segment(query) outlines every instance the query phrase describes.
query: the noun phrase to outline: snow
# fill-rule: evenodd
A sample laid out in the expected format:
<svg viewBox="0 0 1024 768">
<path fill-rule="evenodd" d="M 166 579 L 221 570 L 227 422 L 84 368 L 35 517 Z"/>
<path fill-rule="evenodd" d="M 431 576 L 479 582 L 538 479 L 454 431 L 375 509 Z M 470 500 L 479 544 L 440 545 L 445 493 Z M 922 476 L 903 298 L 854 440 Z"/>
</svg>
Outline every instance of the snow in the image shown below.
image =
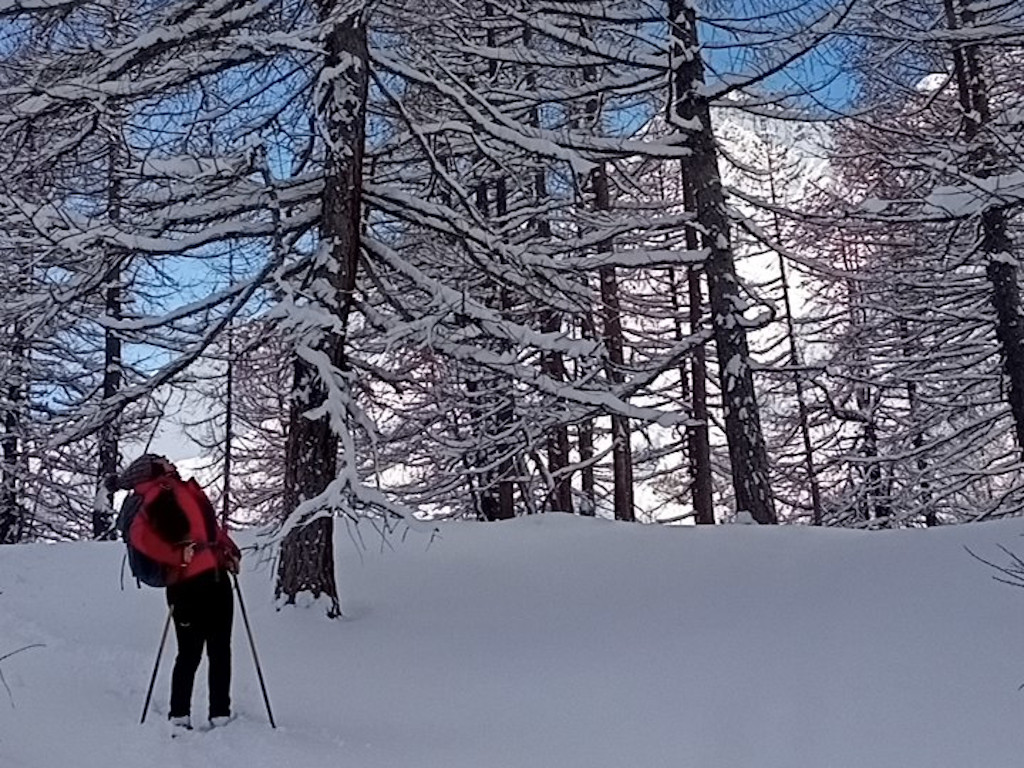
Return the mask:
<svg viewBox="0 0 1024 768">
<path fill-rule="evenodd" d="M 969 183 L 957 186 L 950 185 L 937 187 L 925 199 L 925 214 L 947 215 L 963 218 L 979 214 L 988 208 L 998 205 L 1017 205 L 1024 201 L 1024 171 L 1012 171 L 1007 173 L 994 175 L 987 177 L 968 177 Z"/>
<path fill-rule="evenodd" d="M 240 718 L 226 727 L 171 741 L 165 731 L 170 651 L 165 655 L 148 723 L 137 723 L 164 618 L 163 594 L 154 589 L 118 588 L 122 546 L 114 542 L 0 547 L 0 656 L 36 642 L 44 644 L 0 661 L 8 692 L 0 689 L 0 764 L 8 768 L 191 766 L 414 768 L 620 768 L 625 765 L 715 768 L 1017 768 L 1024 750 L 1021 638 L 1024 634 L 1024 593 L 999 583 L 964 548 L 998 559 L 1000 543 L 1017 550 L 1024 523 L 1018 520 L 931 530 L 880 532 L 736 525 L 709 529 L 644 526 L 553 514 L 493 524 L 446 523 L 435 538 L 415 532 L 384 545 L 364 531 L 365 548 L 357 549 L 344 529 L 338 533 L 338 566 L 346 618 L 330 623 L 317 608 L 273 610 L 270 570 L 250 557 L 241 579 L 279 729 L 269 729 L 240 619 L 236 611 L 234 695 Z M 197 709 L 206 693 L 202 669 L 197 684 Z"/>
<path fill-rule="evenodd" d="M 859 208 L 866 213 L 871 214 L 878 214 L 884 212 L 889 206 L 891 202 L 871 197 L 873 198 L 866 198 L 859 203 Z"/>
<path fill-rule="evenodd" d="M 939 72 L 926 75 L 919 80 L 915 86 L 917 90 L 923 93 L 931 93 L 945 86 L 950 81 L 950 74 L 943 72 Z"/>
</svg>

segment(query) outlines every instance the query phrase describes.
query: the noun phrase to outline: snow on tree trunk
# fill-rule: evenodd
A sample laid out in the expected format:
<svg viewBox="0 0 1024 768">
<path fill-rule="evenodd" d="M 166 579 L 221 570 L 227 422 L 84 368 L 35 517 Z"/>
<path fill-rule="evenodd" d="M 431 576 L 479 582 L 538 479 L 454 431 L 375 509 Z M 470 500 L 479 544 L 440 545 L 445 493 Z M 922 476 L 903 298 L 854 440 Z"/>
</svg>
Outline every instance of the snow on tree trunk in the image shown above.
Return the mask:
<svg viewBox="0 0 1024 768">
<path fill-rule="evenodd" d="M 111 402 L 118 394 L 122 385 L 122 340 L 118 331 L 108 327 L 104 335 L 104 361 L 102 391 L 103 399 Z M 98 449 L 99 474 L 102 478 L 117 473 L 119 462 L 120 419 L 115 414 L 105 422 L 99 430 Z M 119 134 L 113 132 L 107 143 L 108 164 L 107 173 L 108 194 L 107 199 L 108 218 L 115 228 L 121 223 L 121 186 L 118 168 L 123 159 L 118 147 Z M 110 259 L 111 266 L 107 275 L 104 296 L 104 308 L 107 321 L 115 323 L 122 319 L 122 270 L 120 261 L 121 253 L 113 252 Z M 107 504 L 103 506 L 94 505 L 92 516 L 92 533 L 94 538 L 114 538 L 111 512 L 113 501 L 113 492 L 107 492 Z"/>
<path fill-rule="evenodd" d="M 692 185 L 696 216 L 704 231 L 704 242 L 710 253 L 706 266 L 709 287 L 711 318 L 719 361 L 727 443 L 729 450 L 737 512 L 746 511 L 760 524 L 777 523 L 769 482 L 767 454 L 761 427 L 743 315 L 744 306 L 735 268 L 725 196 L 718 166 L 718 157 L 708 101 L 704 93 L 704 69 L 699 47 L 695 10 L 690 3 L 680 0 L 669 0 L 669 11 L 673 36 L 672 115 L 679 128 L 687 132 L 692 154 L 685 163 L 686 182 Z"/>
<path fill-rule="evenodd" d="M 1024 324 L 1021 317 L 1017 265 L 1008 231 L 1005 204 L 994 195 L 980 215 L 979 251 L 987 258 L 986 271 L 992 290 L 991 296 L 997 319 L 997 336 L 1002 354 L 1004 372 L 1008 380 L 1007 397 L 1014 421 L 1018 450 L 1024 453 Z M 969 148 L 965 171 L 983 179 L 997 171 L 998 152 L 991 138 L 982 135 L 992 120 L 985 74 L 980 63 L 978 46 L 974 44 L 960 46 L 954 43 L 953 53 L 954 69 L 962 115 L 964 136 Z M 943 0 L 947 23 L 951 32 L 974 26 L 976 12 L 973 6 L 964 4 L 958 0 Z"/>
<path fill-rule="evenodd" d="M 311 353 L 325 356 L 336 374 L 332 383 L 339 388 L 347 389 L 346 330 L 355 285 L 360 248 L 363 158 L 369 69 L 365 18 L 361 8 L 336 22 L 326 39 L 326 60 L 317 94 L 317 110 L 327 155 L 320 225 L 321 248 L 311 275 L 317 301 L 335 317 L 337 324 L 329 329 L 319 329 L 309 346 Z M 309 414 L 326 403 L 329 392 L 320 372 L 309 358 L 300 354 L 295 362 L 285 478 L 285 509 L 290 515 L 302 503 L 320 495 L 336 477 L 340 426 L 327 413 Z M 328 515 L 297 523 L 282 542 L 276 594 L 290 604 L 303 592 L 330 600 L 329 616 L 340 615 L 333 556 L 333 518 Z M 335 7 L 329 3 L 319 9 L 324 20 L 335 14 Z"/>
</svg>

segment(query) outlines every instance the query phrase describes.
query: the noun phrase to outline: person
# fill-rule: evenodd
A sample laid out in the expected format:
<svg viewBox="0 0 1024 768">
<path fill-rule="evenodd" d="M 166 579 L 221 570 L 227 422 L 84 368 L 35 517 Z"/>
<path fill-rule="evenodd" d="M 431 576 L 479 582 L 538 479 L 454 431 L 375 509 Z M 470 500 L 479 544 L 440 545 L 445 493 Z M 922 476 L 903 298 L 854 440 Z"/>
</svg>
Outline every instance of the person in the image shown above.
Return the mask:
<svg viewBox="0 0 1024 768">
<path fill-rule="evenodd" d="M 121 507 L 121 520 L 136 507 L 141 506 L 141 512 L 135 515 L 127 534 L 131 545 L 143 554 L 166 567 L 166 597 L 173 621 L 177 643 L 177 653 L 172 674 L 169 719 L 173 733 L 192 730 L 191 711 L 194 680 L 205 648 L 208 664 L 209 722 L 214 728 L 231 720 L 231 637 L 233 614 L 232 574 L 238 574 L 241 553 L 224 528 L 218 524 L 213 506 L 195 479 L 182 480 L 175 466 L 164 456 L 145 454 L 131 463 L 123 473 L 107 480 L 107 488 L 133 491 Z"/>
</svg>

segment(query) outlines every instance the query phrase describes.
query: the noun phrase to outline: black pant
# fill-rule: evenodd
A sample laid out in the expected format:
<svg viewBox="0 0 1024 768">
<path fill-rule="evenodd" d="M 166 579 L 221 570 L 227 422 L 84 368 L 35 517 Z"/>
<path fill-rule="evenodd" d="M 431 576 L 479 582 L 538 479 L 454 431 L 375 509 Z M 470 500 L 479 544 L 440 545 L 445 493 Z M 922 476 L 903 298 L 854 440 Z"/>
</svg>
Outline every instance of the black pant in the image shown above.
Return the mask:
<svg viewBox="0 0 1024 768">
<path fill-rule="evenodd" d="M 227 716 L 230 712 L 231 653 L 230 647 L 233 613 L 233 597 L 229 573 L 219 571 L 209 571 L 167 588 L 167 600 L 172 609 L 178 648 L 172 678 L 170 717 L 190 716 L 194 680 L 205 646 L 208 659 L 209 718 Z"/>
</svg>

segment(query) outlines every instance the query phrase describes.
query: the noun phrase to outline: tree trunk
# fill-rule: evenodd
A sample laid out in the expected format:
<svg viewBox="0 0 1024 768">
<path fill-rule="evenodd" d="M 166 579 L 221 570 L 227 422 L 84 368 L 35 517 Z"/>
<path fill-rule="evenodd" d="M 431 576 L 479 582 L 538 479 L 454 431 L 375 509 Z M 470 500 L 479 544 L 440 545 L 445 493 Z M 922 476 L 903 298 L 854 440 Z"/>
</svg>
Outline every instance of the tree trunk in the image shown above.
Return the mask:
<svg viewBox="0 0 1024 768">
<path fill-rule="evenodd" d="M 569 513 L 573 512 L 572 485 L 572 476 L 567 470 L 570 463 L 570 442 L 567 424 L 559 423 L 550 428 L 546 440 L 549 474 L 554 478 L 547 507 Z M 546 375 L 555 381 L 565 381 L 567 377 L 564 356 L 560 351 L 551 351 L 543 354 L 543 369 Z M 547 177 L 545 168 L 539 168 L 534 175 L 534 191 L 535 205 L 539 208 L 548 198 Z M 558 312 L 546 309 L 542 315 L 542 332 L 555 334 L 561 330 L 562 318 Z M 550 239 L 553 233 L 550 223 L 546 216 L 541 215 L 534 220 L 537 233 L 541 238 Z M 537 129 L 541 127 L 540 111 L 536 105 L 530 107 L 530 124 Z M 531 69 L 526 76 L 527 91 L 532 92 L 537 86 L 536 72 Z M 529 49 L 532 45 L 532 30 L 528 25 L 523 27 L 523 47 Z"/>
<path fill-rule="evenodd" d="M 796 329 L 785 257 L 779 252 L 778 259 L 790 354 L 789 364 L 793 369 L 793 380 L 797 401 L 799 423 L 804 452 L 804 462 L 807 473 L 812 509 L 812 525 L 819 526 L 823 525 L 823 508 L 821 498 L 820 485 L 814 459 L 809 412 L 804 392 L 804 383 L 801 374 L 802 361 L 796 335 Z M 779 203 L 775 181 L 775 171 L 770 148 L 766 152 L 767 167 L 771 201 L 775 205 Z M 773 211 L 773 223 L 776 242 L 781 243 L 782 237 L 782 229 L 778 213 Z"/>
<path fill-rule="evenodd" d="M 502 462 L 499 472 L 501 479 L 499 487 L 499 505 L 501 517 L 506 520 L 515 517 L 514 494 L 514 484 L 511 478 L 515 472 L 515 463 L 511 457 Z M 498 428 L 506 433 L 515 418 L 514 389 L 509 381 L 503 381 L 504 386 L 499 387 L 500 396 L 507 400 L 500 410 L 498 420 Z M 507 182 L 503 176 L 495 181 L 495 210 L 497 218 L 502 219 L 508 214 L 508 197 Z M 511 300 L 506 289 L 499 286 L 499 305 L 503 315 L 511 309 Z"/>
<path fill-rule="evenodd" d="M 16 322 L 11 329 L 10 370 L 7 392 L 6 412 L 4 416 L 4 433 L 0 444 L 3 456 L 2 487 L 0 491 L 0 544 L 18 543 L 24 537 L 26 525 L 25 509 L 20 496 L 19 470 L 21 463 L 21 436 L 22 422 L 21 417 L 25 403 L 24 375 L 26 368 L 27 347 L 21 327 Z"/>
<path fill-rule="evenodd" d="M 1017 268 L 1007 224 L 1005 205 L 993 199 L 991 205 L 982 212 L 980 219 L 980 252 L 987 258 L 986 273 L 992 288 L 992 302 L 997 318 L 997 336 L 1001 349 L 1004 373 L 1008 381 L 1008 401 L 1014 421 L 1018 449 L 1024 457 L 1024 324 L 1021 317 Z M 992 143 L 979 140 L 983 131 L 992 120 L 987 87 L 979 58 L 978 45 L 953 45 L 954 70 L 962 114 L 965 139 L 971 148 L 965 170 L 981 178 L 987 177 L 996 171 L 997 159 Z M 976 11 L 958 0 L 944 0 L 944 8 L 949 29 L 956 30 L 973 26 Z"/>
<path fill-rule="evenodd" d="M 924 429 L 920 422 L 919 405 L 919 397 L 917 391 L 917 383 L 911 379 L 907 384 L 908 405 L 913 433 L 912 445 L 919 453 L 925 444 L 925 438 Z M 921 502 L 926 511 L 924 517 L 926 527 L 935 527 L 940 524 L 937 513 L 931 508 L 932 494 L 929 481 L 925 478 L 929 463 L 921 455 L 916 462 L 917 469 L 920 474 L 919 486 Z"/>
<path fill-rule="evenodd" d="M 706 347 L 702 341 L 694 350 L 691 357 L 691 377 L 690 396 L 692 415 L 697 424 L 687 430 L 687 442 L 691 480 L 691 492 L 695 523 L 699 525 L 715 525 L 710 447 L 710 419 L 707 400 L 707 372 Z M 695 336 L 703 332 L 703 314 L 704 300 L 701 282 L 701 270 L 692 266 L 687 268 L 688 320 L 691 335 Z M 685 165 L 680 163 L 680 180 L 682 185 L 684 205 L 687 210 L 694 210 L 696 206 L 693 189 L 686 178 Z M 698 234 L 694 227 L 688 226 L 685 231 L 685 242 L 688 250 L 695 252 L 699 246 Z M 677 317 L 677 335 L 682 338 L 681 327 L 682 319 Z M 686 372 L 681 370 L 681 377 L 685 380 Z M 677 293 L 673 282 L 673 294 Z"/>
<path fill-rule="evenodd" d="M 122 385 L 122 342 L 118 331 L 108 327 L 105 332 L 104 367 L 102 394 L 104 401 L 112 401 L 118 394 Z M 98 442 L 98 452 L 99 474 L 101 478 L 117 473 L 119 464 L 120 418 L 114 416 L 100 427 Z M 118 168 L 121 155 L 118 144 L 118 132 L 113 132 L 108 144 L 108 216 L 112 225 L 116 227 L 121 221 L 121 188 Z M 108 321 L 115 322 L 122 320 L 121 269 L 120 254 L 113 253 L 105 291 L 105 314 Z M 111 539 L 115 537 L 112 517 L 113 493 L 107 491 L 107 505 L 100 509 L 94 507 L 92 515 L 92 537 L 99 539 Z"/>
<path fill-rule="evenodd" d="M 222 469 L 223 481 L 221 504 L 221 526 L 227 528 L 230 516 L 234 429 L 234 384 L 235 372 L 234 349 L 234 325 L 233 318 L 225 330 L 227 337 L 227 353 L 225 392 L 225 406 L 224 449 Z M 229 255 L 229 281 L 234 282 L 234 255 L 232 251 Z"/>
<path fill-rule="evenodd" d="M 596 487 L 594 467 L 592 463 L 595 455 L 594 442 L 594 428 L 592 419 L 586 419 L 577 425 L 577 438 L 580 463 L 583 465 L 581 471 L 581 489 L 584 501 L 580 506 L 580 516 L 594 516 L 596 512 Z"/>
<path fill-rule="evenodd" d="M 102 394 L 104 400 L 113 400 L 120 390 L 122 378 L 122 344 L 118 332 L 107 328 L 105 335 L 104 370 Z M 99 432 L 98 449 L 99 473 L 102 478 L 117 473 L 119 462 L 119 419 L 115 417 L 103 425 Z M 102 509 L 92 509 L 92 537 L 99 539 L 114 539 L 111 510 L 113 503 L 113 493 L 107 492 L 107 505 Z M 116 320 L 121 319 L 120 268 L 114 265 L 110 273 L 110 282 L 105 292 L 105 308 L 107 319 Z"/>
<path fill-rule="evenodd" d="M 709 414 L 707 402 L 707 368 L 705 347 L 702 343 L 694 349 L 691 359 L 691 401 L 693 419 L 699 423 L 688 429 L 687 435 L 692 479 L 692 500 L 696 525 L 715 525 L 710 449 L 709 424 Z M 688 297 L 690 333 L 695 335 L 703 331 L 703 294 L 701 284 L 701 272 L 691 266 L 688 270 Z M 696 241 L 696 232 L 691 228 L 687 228 L 687 248 L 695 248 L 697 243 L 689 243 L 691 237 Z"/>
<path fill-rule="evenodd" d="M 583 498 L 580 508 L 580 514 L 584 516 L 594 516 L 596 512 L 596 489 L 595 474 L 593 462 L 595 456 L 594 437 L 594 419 L 587 417 L 577 425 L 577 438 L 579 458 L 581 466 L 581 487 Z M 581 334 L 584 339 L 593 340 L 597 334 L 592 317 L 589 312 L 583 315 L 581 326 Z"/>
<path fill-rule="evenodd" d="M 609 381 L 615 384 L 623 382 L 624 344 L 616 269 L 612 266 L 604 266 L 599 269 L 603 338 L 608 356 L 607 370 Z M 632 522 L 635 518 L 633 491 L 633 474 L 630 427 L 629 418 L 620 414 L 611 414 L 611 422 L 613 469 L 613 506 L 615 519 Z M 611 203 L 606 166 L 602 164 L 592 173 L 596 209 L 600 211 L 610 211 Z M 609 242 L 601 245 L 600 250 L 610 252 L 613 245 Z"/>
<path fill-rule="evenodd" d="M 874 414 L 874 408 L 867 387 L 858 386 L 855 397 L 859 410 L 865 417 L 862 441 L 862 454 L 864 458 L 865 501 L 862 516 L 863 521 L 876 521 L 883 526 L 887 525 L 892 513 L 890 498 L 886 485 L 885 475 L 878 451 L 878 432 Z"/>
<path fill-rule="evenodd" d="M 713 328 L 719 361 L 726 431 L 737 511 L 747 511 L 759 524 L 777 523 L 769 482 L 767 454 L 762 432 L 742 311 L 743 304 L 735 268 L 726 202 L 718 167 L 718 158 L 708 101 L 703 93 L 704 69 L 700 55 L 695 9 L 687 0 L 668 0 L 673 39 L 672 119 L 686 130 L 693 153 L 685 164 L 687 181 L 693 185 L 696 215 L 704 230 L 704 244 L 710 253 L 706 266 Z"/>
<path fill-rule="evenodd" d="M 573 509 L 571 475 L 567 470 L 570 462 L 570 446 L 568 430 L 565 424 L 557 424 L 550 429 L 546 438 L 549 472 L 554 479 L 548 506 L 559 511 L 572 513 Z M 545 352 L 543 362 L 545 374 L 555 381 L 565 381 L 567 377 L 564 359 L 560 352 Z M 553 311 L 545 311 L 542 318 L 542 330 L 546 333 L 557 333 L 561 328 L 561 319 L 558 313 Z"/>
<path fill-rule="evenodd" d="M 480 393 L 476 399 L 478 406 L 487 413 L 496 412 L 495 416 L 483 420 L 481 428 L 477 430 L 480 437 L 484 439 L 490 434 L 505 433 L 514 418 L 513 390 L 505 378 L 481 368 L 482 387 L 471 380 L 467 382 L 467 391 Z M 487 521 L 509 520 L 515 516 L 514 495 L 514 486 L 511 478 L 514 473 L 514 460 L 510 457 L 501 461 L 496 471 L 488 469 L 480 474 L 481 489 L 479 499 L 480 516 Z M 491 185 L 485 180 L 477 185 L 475 193 L 477 210 L 485 217 L 491 217 L 490 191 Z M 494 182 L 495 215 L 500 218 L 507 214 L 507 186 L 504 178 L 500 178 Z M 496 284 L 490 296 L 490 302 L 503 312 L 509 308 L 510 301 L 504 288 Z M 489 468 L 493 465 L 493 456 L 509 450 L 509 445 L 499 443 L 494 450 L 477 452 L 477 463 Z"/>
<path fill-rule="evenodd" d="M 329 295 L 317 297 L 339 318 L 339 330 L 321 331 L 309 347 L 325 355 L 340 374 L 334 378 L 337 387 L 347 388 L 346 331 L 356 279 L 360 247 L 363 161 L 369 66 L 364 8 L 359 9 L 333 27 L 326 40 L 327 54 L 324 69 L 333 80 L 321 92 L 321 101 L 316 105 L 327 151 L 320 231 L 323 255 L 315 263 L 312 285 L 329 285 Z M 303 502 L 320 495 L 336 477 L 339 439 L 326 414 L 314 419 L 305 414 L 327 402 L 327 387 L 311 362 L 297 356 L 288 436 L 285 484 L 285 508 L 290 514 Z M 301 522 L 287 533 L 282 545 L 276 593 L 292 604 L 300 592 L 330 600 L 329 616 L 340 615 L 333 556 L 333 516 L 325 516 Z M 322 18 L 327 18 L 334 9 L 329 3 L 320 7 Z"/>
<path fill-rule="evenodd" d="M 810 416 L 804 393 L 804 384 L 799 369 L 802 365 L 795 334 L 787 272 L 783 257 L 780 253 L 779 258 L 780 276 L 787 319 L 787 331 L 790 343 L 790 365 L 794 368 L 793 379 L 797 397 L 798 417 L 812 507 L 812 525 L 822 526 L 824 515 L 817 469 L 814 459 L 813 444 L 810 429 Z"/>
<path fill-rule="evenodd" d="M 12 317 L 4 331 L 8 335 L 9 347 L 5 350 L 9 355 L 9 365 L 2 408 L 4 430 L 0 441 L 3 463 L 0 473 L 0 544 L 19 543 L 25 535 L 27 528 L 27 512 L 22 496 L 21 472 L 24 461 L 24 417 L 27 410 L 29 341 L 25 335 L 22 317 Z M 28 274 L 22 273 L 16 266 L 12 269 L 7 264 L 7 289 L 14 295 L 30 287 L 32 268 L 28 267 Z M 35 128 L 30 124 L 26 130 L 25 145 L 29 157 L 36 150 Z M 27 193 L 33 197 L 37 197 L 36 182 L 33 169 L 27 176 Z"/>
</svg>

